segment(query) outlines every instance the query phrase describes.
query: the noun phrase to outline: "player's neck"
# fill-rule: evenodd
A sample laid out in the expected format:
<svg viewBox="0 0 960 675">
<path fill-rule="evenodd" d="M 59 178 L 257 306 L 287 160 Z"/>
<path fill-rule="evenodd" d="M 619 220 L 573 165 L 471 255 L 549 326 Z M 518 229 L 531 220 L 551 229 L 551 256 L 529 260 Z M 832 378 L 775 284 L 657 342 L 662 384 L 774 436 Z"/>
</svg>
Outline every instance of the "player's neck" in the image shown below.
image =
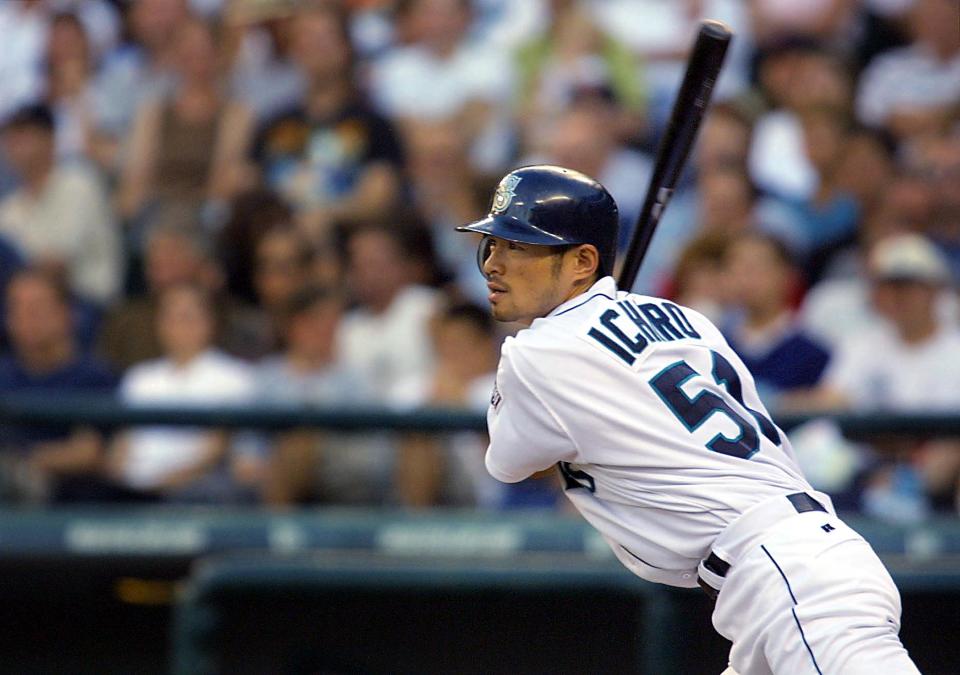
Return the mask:
<svg viewBox="0 0 960 675">
<path fill-rule="evenodd" d="M 583 294 L 591 288 L 596 282 L 598 278 L 592 277 L 579 282 L 574 282 L 564 295 L 562 300 L 558 303 L 554 309 L 575 298 Z"/>
</svg>

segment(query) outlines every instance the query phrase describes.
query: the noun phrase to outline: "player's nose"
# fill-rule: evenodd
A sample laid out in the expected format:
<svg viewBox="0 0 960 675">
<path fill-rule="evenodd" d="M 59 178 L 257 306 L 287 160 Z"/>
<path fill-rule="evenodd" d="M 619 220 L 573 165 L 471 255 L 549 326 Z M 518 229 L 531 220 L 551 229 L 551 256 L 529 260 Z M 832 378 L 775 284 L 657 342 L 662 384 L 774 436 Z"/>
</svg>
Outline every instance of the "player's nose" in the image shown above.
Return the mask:
<svg viewBox="0 0 960 675">
<path fill-rule="evenodd" d="M 488 278 L 495 275 L 502 275 L 504 271 L 504 257 L 501 251 L 501 247 L 494 246 L 489 248 L 486 252 L 481 264 L 481 270 L 484 276 Z"/>
</svg>

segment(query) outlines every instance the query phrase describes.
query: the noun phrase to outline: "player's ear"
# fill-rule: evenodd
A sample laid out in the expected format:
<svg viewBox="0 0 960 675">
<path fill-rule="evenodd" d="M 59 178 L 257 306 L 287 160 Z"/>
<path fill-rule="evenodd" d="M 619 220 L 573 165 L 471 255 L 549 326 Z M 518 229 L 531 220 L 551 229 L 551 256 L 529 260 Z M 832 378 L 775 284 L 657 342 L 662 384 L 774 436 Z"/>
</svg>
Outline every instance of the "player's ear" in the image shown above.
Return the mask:
<svg viewBox="0 0 960 675">
<path fill-rule="evenodd" d="M 597 274 L 599 267 L 599 253 L 597 247 L 591 244 L 581 244 L 575 248 L 574 268 L 575 276 L 579 279 L 585 279 Z"/>
</svg>

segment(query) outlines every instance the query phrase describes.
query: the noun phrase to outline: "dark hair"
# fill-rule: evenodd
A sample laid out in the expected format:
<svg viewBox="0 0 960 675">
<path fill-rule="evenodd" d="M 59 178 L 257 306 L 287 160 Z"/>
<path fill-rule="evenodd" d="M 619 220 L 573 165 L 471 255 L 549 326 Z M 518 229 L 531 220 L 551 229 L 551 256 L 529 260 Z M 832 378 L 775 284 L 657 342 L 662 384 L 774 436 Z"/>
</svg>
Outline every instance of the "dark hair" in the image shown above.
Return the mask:
<svg viewBox="0 0 960 675">
<path fill-rule="evenodd" d="M 439 313 L 438 318 L 439 323 L 443 323 L 455 321 L 464 321 L 470 324 L 479 332 L 486 336 L 494 336 L 496 328 L 494 320 L 487 310 L 476 304 L 468 302 L 463 302 L 448 306 Z"/>
<path fill-rule="evenodd" d="M 318 304 L 327 302 L 340 303 L 342 299 L 340 293 L 333 287 L 317 285 L 309 285 L 295 291 L 284 306 L 284 317 L 289 320 L 310 310 Z"/>
<path fill-rule="evenodd" d="M 41 282 L 53 291 L 56 297 L 61 304 L 66 307 L 70 306 L 73 295 L 69 286 L 66 281 L 61 276 L 53 274 L 39 267 L 33 266 L 28 266 L 18 270 L 11 275 L 6 286 L 7 289 L 11 288 L 16 281 L 23 279 L 32 279 Z"/>
<path fill-rule="evenodd" d="M 754 241 L 759 242 L 768 246 L 774 254 L 778 261 L 785 266 L 793 268 L 797 266 L 797 262 L 791 250 L 782 238 L 770 233 L 757 230 L 748 230 L 738 235 L 731 240 L 727 249 L 727 253 L 738 243 L 744 241 Z"/>
<path fill-rule="evenodd" d="M 2 125 L 2 131 L 26 128 L 37 128 L 52 133 L 55 127 L 55 121 L 53 113 L 49 106 L 42 104 L 31 104 L 18 109 L 5 120 Z"/>
<path fill-rule="evenodd" d="M 398 0 L 395 4 L 395 12 L 397 17 L 404 17 L 412 11 L 419 0 Z M 467 11 L 471 11 L 473 7 L 471 0 L 458 0 L 461 10 Z"/>
<path fill-rule="evenodd" d="M 377 220 L 356 223 L 342 222 L 335 225 L 335 236 L 337 248 L 344 260 L 348 254 L 348 243 L 355 236 L 365 233 L 382 233 L 394 242 L 401 256 L 424 268 L 425 283 L 434 286 L 442 284 L 449 278 L 439 262 L 431 229 L 417 211 L 405 209 Z"/>
<path fill-rule="evenodd" d="M 360 94 L 356 86 L 356 78 L 354 74 L 357 63 L 357 56 L 353 41 L 349 11 L 345 8 L 343 3 L 332 0 L 302 0 L 296 13 L 297 19 L 311 15 L 325 15 L 330 17 L 336 25 L 347 52 L 347 62 L 346 71 L 354 95 Z"/>
</svg>

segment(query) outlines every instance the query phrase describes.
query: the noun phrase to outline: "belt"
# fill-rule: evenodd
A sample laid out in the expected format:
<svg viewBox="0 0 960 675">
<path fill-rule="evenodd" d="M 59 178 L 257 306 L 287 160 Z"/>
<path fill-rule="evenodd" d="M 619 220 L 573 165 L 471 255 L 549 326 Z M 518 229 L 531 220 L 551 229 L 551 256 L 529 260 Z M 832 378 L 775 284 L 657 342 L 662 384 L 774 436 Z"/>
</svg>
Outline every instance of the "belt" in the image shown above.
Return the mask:
<svg viewBox="0 0 960 675">
<path fill-rule="evenodd" d="M 787 499 L 797 513 L 803 513 L 813 511 L 828 512 L 822 504 L 805 492 L 800 492 L 786 495 Z M 731 568 L 731 564 L 721 558 L 715 553 L 711 551 L 701 564 L 703 568 L 720 579 L 725 578 Z M 719 594 L 719 590 L 705 580 L 702 575 L 698 575 L 698 583 L 708 596 L 715 600 Z"/>
</svg>

